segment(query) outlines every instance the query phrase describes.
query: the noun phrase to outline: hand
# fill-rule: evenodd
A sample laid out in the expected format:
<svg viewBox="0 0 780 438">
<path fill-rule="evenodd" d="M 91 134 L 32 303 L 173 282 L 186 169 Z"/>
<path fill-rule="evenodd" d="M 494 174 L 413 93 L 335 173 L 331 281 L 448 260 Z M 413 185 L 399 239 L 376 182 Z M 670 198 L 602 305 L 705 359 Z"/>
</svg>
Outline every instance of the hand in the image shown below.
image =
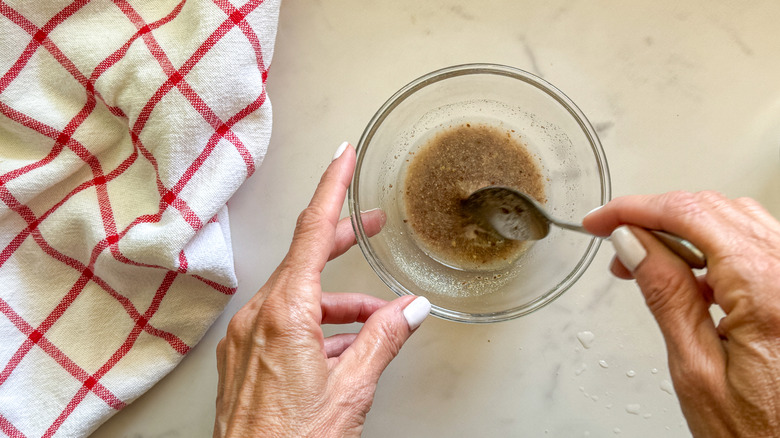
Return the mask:
<svg viewBox="0 0 780 438">
<path fill-rule="evenodd" d="M 613 262 L 612 271 L 620 278 L 635 278 L 664 336 L 668 351 L 670 371 L 683 412 L 694 435 L 701 437 L 736 436 L 780 436 L 780 223 L 757 203 L 749 199 L 730 200 L 716 193 L 706 192 L 696 194 L 678 192 L 655 196 L 630 196 L 616 199 L 585 217 L 584 226 L 601 237 L 611 233 L 618 259 Z M 665 230 L 689 240 L 703 251 L 708 261 L 707 273 L 697 278 L 687 265 L 644 229 Z M 711 304 L 718 304 L 726 314 L 716 327 L 708 311 Z"/>
<path fill-rule="evenodd" d="M 349 219 L 337 221 L 355 165 L 355 151 L 344 143 L 325 172 L 310 204 L 299 217 L 289 252 L 265 285 L 230 321 L 226 336 L 217 346 L 217 364 L 219 377 L 214 437 L 287 436 L 304 437 L 359 436 L 371 405 L 380 375 L 411 334 L 429 313 L 430 303 L 423 297 L 404 296 L 388 303 L 378 298 L 361 294 L 327 293 L 321 290 L 320 275 L 327 261 L 339 256 L 355 243 Z M 364 322 L 359 334 L 342 334 L 324 338 L 320 324 L 342 324 Z M 378 233 L 385 219 L 381 210 L 362 214 L 364 225 L 370 234 Z"/>
</svg>

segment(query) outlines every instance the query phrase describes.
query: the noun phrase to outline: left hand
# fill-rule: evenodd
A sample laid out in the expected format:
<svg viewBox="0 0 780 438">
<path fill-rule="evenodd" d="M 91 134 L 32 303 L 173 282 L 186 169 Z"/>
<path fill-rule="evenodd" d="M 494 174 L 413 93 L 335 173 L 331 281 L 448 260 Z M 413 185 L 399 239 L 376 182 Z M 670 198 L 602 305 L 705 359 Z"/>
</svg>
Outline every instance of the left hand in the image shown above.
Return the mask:
<svg viewBox="0 0 780 438">
<path fill-rule="evenodd" d="M 327 261 L 339 256 L 355 243 L 349 219 L 337 220 L 355 165 L 355 150 L 351 147 L 341 148 L 323 176 L 310 204 L 299 216 L 290 251 L 265 285 L 230 321 L 226 336 L 217 346 L 217 364 L 219 375 L 215 437 L 284 436 L 359 436 L 371 405 L 380 375 L 430 310 L 430 304 L 424 297 L 404 296 L 390 302 L 363 294 L 327 293 L 321 290 L 320 275 Z M 358 334 L 342 334 L 324 338 L 320 324 L 344 324 L 354 322 L 365 323 Z M 372 234 L 380 231 L 385 216 L 380 210 L 363 214 L 364 225 Z"/>
</svg>

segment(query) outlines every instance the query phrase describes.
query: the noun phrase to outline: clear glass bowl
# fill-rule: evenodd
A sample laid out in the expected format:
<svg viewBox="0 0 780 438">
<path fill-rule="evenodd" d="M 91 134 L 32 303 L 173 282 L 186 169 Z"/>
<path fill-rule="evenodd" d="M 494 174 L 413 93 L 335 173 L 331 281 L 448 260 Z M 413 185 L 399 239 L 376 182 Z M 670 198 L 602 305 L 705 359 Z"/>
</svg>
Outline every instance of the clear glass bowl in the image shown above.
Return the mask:
<svg viewBox="0 0 780 438">
<path fill-rule="evenodd" d="M 517 68 L 488 64 L 470 64 L 445 68 L 428 74 L 403 87 L 382 106 L 368 124 L 357 147 L 357 165 L 348 196 L 350 213 L 358 244 L 370 265 L 389 288 L 398 295 L 413 294 L 427 297 L 432 303 L 432 314 L 445 319 L 471 323 L 504 321 L 528 314 L 551 302 L 574 284 L 587 268 L 598 250 L 600 239 L 553 227 L 548 237 L 533 243 L 511 266 L 495 271 L 470 271 L 451 268 L 431 258 L 419 245 L 407 223 L 403 196 L 406 170 L 415 152 L 435 133 L 454 124 L 485 123 L 515 132 L 519 139 L 538 160 L 545 182 L 546 207 L 556 217 L 578 223 L 586 213 L 610 200 L 610 182 L 607 161 L 595 131 L 584 115 L 568 97 L 544 80 Z M 388 218 L 381 233 L 369 238 L 366 234 L 358 212 L 381 208 Z"/>
</svg>

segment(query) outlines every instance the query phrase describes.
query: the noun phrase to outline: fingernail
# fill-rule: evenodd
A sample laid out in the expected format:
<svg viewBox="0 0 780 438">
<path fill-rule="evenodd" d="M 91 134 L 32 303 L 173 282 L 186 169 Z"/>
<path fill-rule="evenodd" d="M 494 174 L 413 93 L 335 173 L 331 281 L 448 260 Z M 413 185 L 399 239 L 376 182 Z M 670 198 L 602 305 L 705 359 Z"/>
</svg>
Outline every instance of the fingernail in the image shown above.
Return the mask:
<svg viewBox="0 0 780 438">
<path fill-rule="evenodd" d="M 424 297 L 417 297 L 403 310 L 403 314 L 411 331 L 419 327 L 429 314 L 431 309 L 431 305 L 428 299 Z"/>
<path fill-rule="evenodd" d="M 374 214 L 379 214 L 381 219 L 380 220 L 380 224 L 383 228 L 386 223 L 387 217 L 383 210 L 380 208 L 375 208 L 373 209 L 368 210 L 364 211 L 360 211 L 361 215 L 368 214 L 376 212 L 378 212 Z"/>
<path fill-rule="evenodd" d="M 595 208 L 590 211 L 585 215 L 586 217 L 595 212 L 603 208 L 605 206 L 601 205 Z"/>
<path fill-rule="evenodd" d="M 630 272 L 634 272 L 637 267 L 644 259 L 647 255 L 647 251 L 628 226 L 620 226 L 612 232 L 610 239 L 614 246 L 618 258 L 621 262 Z"/>
<path fill-rule="evenodd" d="M 344 141 L 338 148 L 335 153 L 332 159 L 332 161 L 334 161 L 340 157 L 349 145 L 348 141 Z"/>
</svg>

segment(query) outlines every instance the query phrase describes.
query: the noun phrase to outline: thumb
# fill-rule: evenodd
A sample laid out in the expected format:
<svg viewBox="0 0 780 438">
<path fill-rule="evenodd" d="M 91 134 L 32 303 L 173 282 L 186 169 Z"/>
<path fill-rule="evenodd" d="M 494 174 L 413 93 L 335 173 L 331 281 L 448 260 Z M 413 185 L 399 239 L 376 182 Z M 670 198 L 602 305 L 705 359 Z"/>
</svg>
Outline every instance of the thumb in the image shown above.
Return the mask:
<svg viewBox="0 0 780 438">
<path fill-rule="evenodd" d="M 648 307 L 659 325 L 667 345 L 671 367 L 680 367 L 687 372 L 703 371 L 702 367 L 712 366 L 712 361 L 721 362 L 725 368 L 725 354 L 715 327 L 709 312 L 709 302 L 699 282 L 687 263 L 677 256 L 646 230 L 637 227 L 621 226 L 614 230 L 610 239 L 614 244 L 619 261 L 632 273 L 645 298 Z"/>
<path fill-rule="evenodd" d="M 341 357 L 340 366 L 355 377 L 367 382 L 377 383 L 383 371 L 396 356 L 405 342 L 430 313 L 431 304 L 425 297 L 403 296 L 376 310 L 367 320 L 352 344 Z"/>
</svg>

